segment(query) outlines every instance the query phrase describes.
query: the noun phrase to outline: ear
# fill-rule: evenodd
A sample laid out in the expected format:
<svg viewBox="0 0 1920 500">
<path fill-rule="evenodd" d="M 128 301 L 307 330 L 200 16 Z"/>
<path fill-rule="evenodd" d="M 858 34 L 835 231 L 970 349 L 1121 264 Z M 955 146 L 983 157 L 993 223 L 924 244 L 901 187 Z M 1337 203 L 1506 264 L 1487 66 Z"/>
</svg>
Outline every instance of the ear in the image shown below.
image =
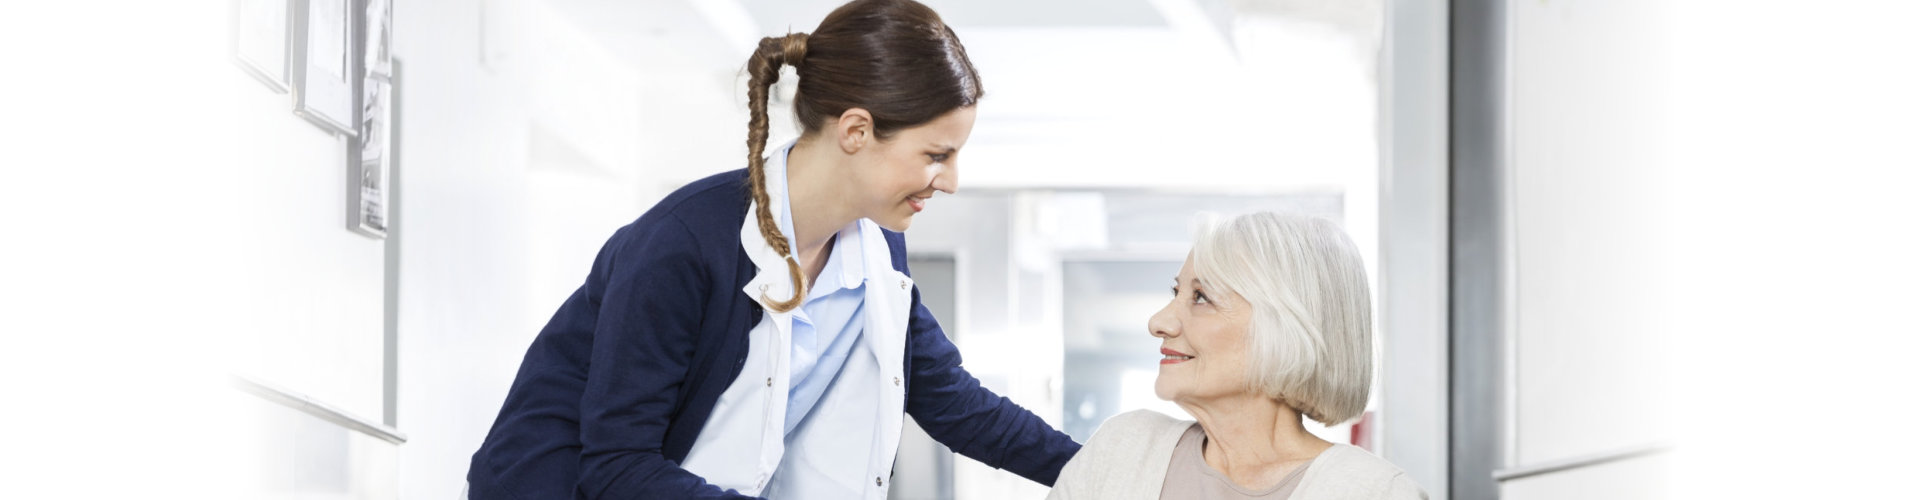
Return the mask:
<svg viewBox="0 0 1920 500">
<path fill-rule="evenodd" d="M 873 125 L 873 119 L 867 110 L 860 108 L 849 108 L 834 122 L 833 131 L 837 135 L 838 144 L 843 152 L 850 155 L 858 152 L 875 139 Z"/>
</svg>

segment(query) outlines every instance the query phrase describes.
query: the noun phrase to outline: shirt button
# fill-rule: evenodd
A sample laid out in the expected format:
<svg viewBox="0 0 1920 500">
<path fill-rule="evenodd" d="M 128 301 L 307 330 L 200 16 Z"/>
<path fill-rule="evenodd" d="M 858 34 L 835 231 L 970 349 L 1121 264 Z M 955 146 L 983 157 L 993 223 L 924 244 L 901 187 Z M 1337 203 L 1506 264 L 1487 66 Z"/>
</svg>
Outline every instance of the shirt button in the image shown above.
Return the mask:
<svg viewBox="0 0 1920 500">
<path fill-rule="evenodd" d="M 773 378 L 769 376 L 766 383 L 769 388 L 773 385 Z"/>
<path fill-rule="evenodd" d="M 875 480 L 876 486 L 882 486 L 882 480 L 880 477 L 876 476 Z"/>
<path fill-rule="evenodd" d="M 895 377 L 894 376 L 893 381 L 896 386 L 898 386 L 901 384 L 901 380 L 899 377 Z"/>
<path fill-rule="evenodd" d="M 906 289 L 908 288 L 908 284 L 907 282 L 903 280 L 900 284 L 902 289 Z"/>
</svg>

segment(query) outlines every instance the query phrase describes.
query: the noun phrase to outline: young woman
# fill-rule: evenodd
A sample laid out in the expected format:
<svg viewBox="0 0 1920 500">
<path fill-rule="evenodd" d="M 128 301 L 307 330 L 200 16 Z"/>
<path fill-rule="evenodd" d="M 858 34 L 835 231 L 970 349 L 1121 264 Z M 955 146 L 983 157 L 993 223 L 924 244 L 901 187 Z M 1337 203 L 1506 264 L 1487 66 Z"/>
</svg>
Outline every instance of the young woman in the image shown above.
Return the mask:
<svg viewBox="0 0 1920 500">
<path fill-rule="evenodd" d="M 907 273 L 903 232 L 936 191 L 953 193 L 958 183 L 957 161 L 973 124 L 981 83 L 958 38 L 931 9 L 910 0 L 856 0 L 830 13 L 813 33 L 763 39 L 750 61 L 748 167 L 685 185 L 614 235 L 597 257 L 586 283 L 569 298 L 533 342 L 491 431 L 469 465 L 470 498 L 530 500 L 576 498 L 886 498 L 904 414 L 954 451 L 1049 486 L 1080 446 L 1033 414 L 986 390 L 960 366 L 960 357 L 923 304 Z M 794 109 L 804 134 L 766 155 L 768 90 L 786 64 L 800 75 Z"/>
</svg>

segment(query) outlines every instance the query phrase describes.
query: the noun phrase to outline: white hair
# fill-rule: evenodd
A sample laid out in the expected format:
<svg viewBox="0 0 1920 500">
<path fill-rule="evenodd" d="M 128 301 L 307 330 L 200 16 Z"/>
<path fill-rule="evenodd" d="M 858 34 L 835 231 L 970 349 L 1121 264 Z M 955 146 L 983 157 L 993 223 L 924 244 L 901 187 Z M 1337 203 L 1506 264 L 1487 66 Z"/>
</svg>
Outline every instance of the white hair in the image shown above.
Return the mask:
<svg viewBox="0 0 1920 500">
<path fill-rule="evenodd" d="M 1276 399 L 1316 421 L 1332 425 L 1357 417 L 1364 409 L 1369 394 L 1372 372 L 1371 308 L 1365 268 L 1359 251 L 1343 230 L 1329 219 L 1299 215 L 1259 212 L 1225 219 L 1204 213 L 1196 235 L 1193 256 L 1196 276 L 1218 295 L 1222 291 L 1238 295 L 1252 306 L 1248 359 L 1249 388 Z"/>
</svg>

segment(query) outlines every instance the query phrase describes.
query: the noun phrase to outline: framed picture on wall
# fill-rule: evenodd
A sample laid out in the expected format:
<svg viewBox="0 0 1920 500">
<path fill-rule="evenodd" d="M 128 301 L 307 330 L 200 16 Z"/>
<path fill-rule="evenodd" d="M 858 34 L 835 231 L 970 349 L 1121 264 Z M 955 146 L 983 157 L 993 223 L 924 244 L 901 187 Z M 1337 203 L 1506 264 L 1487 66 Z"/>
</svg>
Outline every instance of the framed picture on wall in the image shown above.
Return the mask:
<svg viewBox="0 0 1920 500">
<path fill-rule="evenodd" d="M 289 70 L 288 53 L 289 23 L 288 0 L 233 0 L 231 13 L 232 19 L 231 42 L 234 62 L 248 74 L 266 85 L 276 93 L 286 93 L 289 89 Z"/>
<path fill-rule="evenodd" d="M 294 66 L 297 85 L 294 89 L 296 114 L 335 134 L 353 136 L 357 134 L 356 126 L 357 58 L 352 53 L 355 20 L 352 0 L 304 0 L 298 3 L 304 7 L 297 9 L 300 46 L 294 51 L 300 57 Z"/>
<path fill-rule="evenodd" d="M 350 210 L 349 229 L 376 238 L 384 238 L 388 233 L 393 156 L 395 92 L 397 81 L 390 49 L 391 3 L 387 0 L 365 0 L 363 24 L 365 36 L 360 47 L 364 70 L 357 151 L 350 151 Z"/>
<path fill-rule="evenodd" d="M 392 143 L 394 136 L 393 106 L 394 82 L 390 75 L 383 75 L 377 78 L 370 78 L 365 83 L 366 104 L 359 136 L 358 155 L 351 155 L 354 184 L 349 190 L 352 199 L 348 205 L 353 211 L 348 229 L 375 238 L 385 238 L 389 228 L 389 198 L 393 158 Z"/>
<path fill-rule="evenodd" d="M 364 28 L 366 33 L 364 49 L 365 72 L 369 75 L 391 75 L 391 20 L 392 0 L 365 0 L 365 8 Z"/>
</svg>

